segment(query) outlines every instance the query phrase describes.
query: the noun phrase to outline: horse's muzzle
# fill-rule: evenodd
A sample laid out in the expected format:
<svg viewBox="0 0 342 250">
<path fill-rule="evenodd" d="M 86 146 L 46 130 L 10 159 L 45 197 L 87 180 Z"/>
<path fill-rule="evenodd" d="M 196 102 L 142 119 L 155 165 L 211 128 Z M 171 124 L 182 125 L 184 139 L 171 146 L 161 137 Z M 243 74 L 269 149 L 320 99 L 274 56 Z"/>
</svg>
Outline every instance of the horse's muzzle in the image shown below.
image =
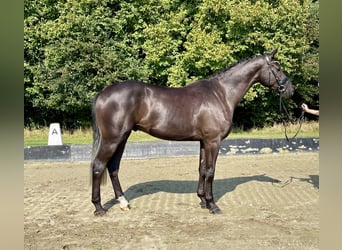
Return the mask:
<svg viewBox="0 0 342 250">
<path fill-rule="evenodd" d="M 292 83 L 291 81 L 287 79 L 286 83 L 284 84 L 280 84 L 278 87 L 278 93 L 282 96 L 280 97 L 289 98 L 292 96 L 293 96 L 294 92 L 294 87 L 293 89 Z"/>
<path fill-rule="evenodd" d="M 278 91 L 281 96 L 285 98 L 289 98 L 293 96 L 294 92 L 294 89 L 291 83 L 292 82 L 288 82 L 284 85 L 281 85 L 278 87 Z"/>
</svg>

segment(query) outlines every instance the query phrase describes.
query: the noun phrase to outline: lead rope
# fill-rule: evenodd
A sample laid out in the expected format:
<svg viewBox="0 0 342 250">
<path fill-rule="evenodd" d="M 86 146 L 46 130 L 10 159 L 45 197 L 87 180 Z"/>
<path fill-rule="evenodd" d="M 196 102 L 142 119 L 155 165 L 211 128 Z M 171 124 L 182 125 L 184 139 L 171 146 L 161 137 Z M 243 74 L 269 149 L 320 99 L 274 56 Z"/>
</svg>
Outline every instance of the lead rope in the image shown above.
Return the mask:
<svg viewBox="0 0 342 250">
<path fill-rule="evenodd" d="M 294 122 L 299 121 L 299 126 L 297 131 L 294 136 L 290 138 L 290 139 L 294 139 L 298 134 L 301 129 L 304 118 L 304 115 L 305 113 L 303 109 L 302 112 L 299 118 L 295 118 L 293 123 L 291 120 L 292 120 L 287 109 L 285 105 L 282 101 L 282 97 L 280 95 L 280 100 L 279 104 L 280 108 L 280 113 L 282 113 L 282 109 L 284 111 L 289 121 L 293 124 L 294 124 Z M 282 119 L 282 121 L 285 131 L 285 137 L 287 141 L 289 141 L 289 138 L 287 134 L 287 127 L 286 123 L 284 119 Z"/>
</svg>

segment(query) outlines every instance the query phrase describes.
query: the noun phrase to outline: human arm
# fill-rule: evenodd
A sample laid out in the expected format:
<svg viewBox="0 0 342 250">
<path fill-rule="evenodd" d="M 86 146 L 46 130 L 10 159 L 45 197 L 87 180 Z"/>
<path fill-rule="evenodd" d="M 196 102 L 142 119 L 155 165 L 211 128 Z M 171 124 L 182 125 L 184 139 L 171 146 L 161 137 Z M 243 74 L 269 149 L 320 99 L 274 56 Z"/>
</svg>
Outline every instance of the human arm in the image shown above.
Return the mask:
<svg viewBox="0 0 342 250">
<path fill-rule="evenodd" d="M 303 103 L 301 106 L 302 110 L 306 112 L 307 113 L 312 114 L 318 116 L 319 116 L 319 110 L 314 109 L 310 109 L 307 105 L 308 104 Z"/>
</svg>

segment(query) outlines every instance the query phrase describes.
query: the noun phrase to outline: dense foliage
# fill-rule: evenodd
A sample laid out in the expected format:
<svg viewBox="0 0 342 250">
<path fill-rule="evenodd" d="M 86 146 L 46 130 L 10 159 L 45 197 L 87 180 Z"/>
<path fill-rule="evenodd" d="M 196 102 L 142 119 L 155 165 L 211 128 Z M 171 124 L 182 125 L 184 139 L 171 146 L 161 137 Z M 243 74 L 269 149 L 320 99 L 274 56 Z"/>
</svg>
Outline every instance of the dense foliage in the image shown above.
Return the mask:
<svg viewBox="0 0 342 250">
<path fill-rule="evenodd" d="M 319 21 L 318 16 L 319 2 L 310 0 L 194 0 L 157 0 L 135 1 L 109 0 L 32 0 L 25 2 L 24 30 L 25 126 L 39 126 L 58 121 L 65 127 L 70 128 L 90 125 L 90 106 L 94 95 L 102 88 L 114 82 L 130 79 L 134 79 L 158 85 L 180 87 L 199 79 L 207 77 L 239 60 L 270 51 L 274 48 L 279 47 L 277 57 L 286 73 L 292 79 L 297 91 L 295 95 L 287 104 L 291 112 L 298 112 L 300 103 L 304 101 L 311 106 L 318 108 L 318 75 Z M 278 96 L 257 83 L 247 94 L 239 106 L 234 117 L 235 125 L 243 127 L 271 125 L 279 119 Z"/>
</svg>

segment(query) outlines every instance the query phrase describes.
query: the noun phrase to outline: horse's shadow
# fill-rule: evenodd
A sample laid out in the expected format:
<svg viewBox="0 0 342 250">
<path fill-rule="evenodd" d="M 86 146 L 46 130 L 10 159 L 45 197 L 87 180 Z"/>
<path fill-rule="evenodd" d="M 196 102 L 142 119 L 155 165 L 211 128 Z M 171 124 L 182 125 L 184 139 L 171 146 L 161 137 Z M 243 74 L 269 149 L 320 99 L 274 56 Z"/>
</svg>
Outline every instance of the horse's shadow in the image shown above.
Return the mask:
<svg viewBox="0 0 342 250">
<path fill-rule="evenodd" d="M 319 176 L 317 175 L 309 175 L 309 178 L 303 178 L 295 177 L 291 176 L 289 180 L 285 182 L 285 185 L 284 183 L 283 187 L 293 182 L 293 180 L 298 180 L 304 182 L 308 182 L 306 183 L 312 184 L 315 189 L 319 189 Z"/>
<path fill-rule="evenodd" d="M 161 192 L 180 194 L 196 193 L 197 189 L 198 181 L 178 180 L 159 180 L 157 181 L 153 181 L 141 183 L 134 185 L 130 187 L 124 192 L 126 198 L 130 201 L 143 196 Z M 236 177 L 224 179 L 218 179 L 213 182 L 213 188 L 215 200 L 217 201 L 221 198 L 227 193 L 229 193 L 235 190 L 237 186 L 252 181 L 266 182 L 273 183 L 278 183 L 282 181 L 272 178 L 264 174 L 261 175 L 246 176 L 240 177 Z M 113 198 L 104 204 L 104 208 L 107 209 L 111 208 L 111 207 L 118 202 Z"/>
<path fill-rule="evenodd" d="M 313 187 L 319 189 L 319 175 L 309 175 L 310 178 L 303 178 L 300 180 L 305 181 L 313 185 Z"/>
</svg>

